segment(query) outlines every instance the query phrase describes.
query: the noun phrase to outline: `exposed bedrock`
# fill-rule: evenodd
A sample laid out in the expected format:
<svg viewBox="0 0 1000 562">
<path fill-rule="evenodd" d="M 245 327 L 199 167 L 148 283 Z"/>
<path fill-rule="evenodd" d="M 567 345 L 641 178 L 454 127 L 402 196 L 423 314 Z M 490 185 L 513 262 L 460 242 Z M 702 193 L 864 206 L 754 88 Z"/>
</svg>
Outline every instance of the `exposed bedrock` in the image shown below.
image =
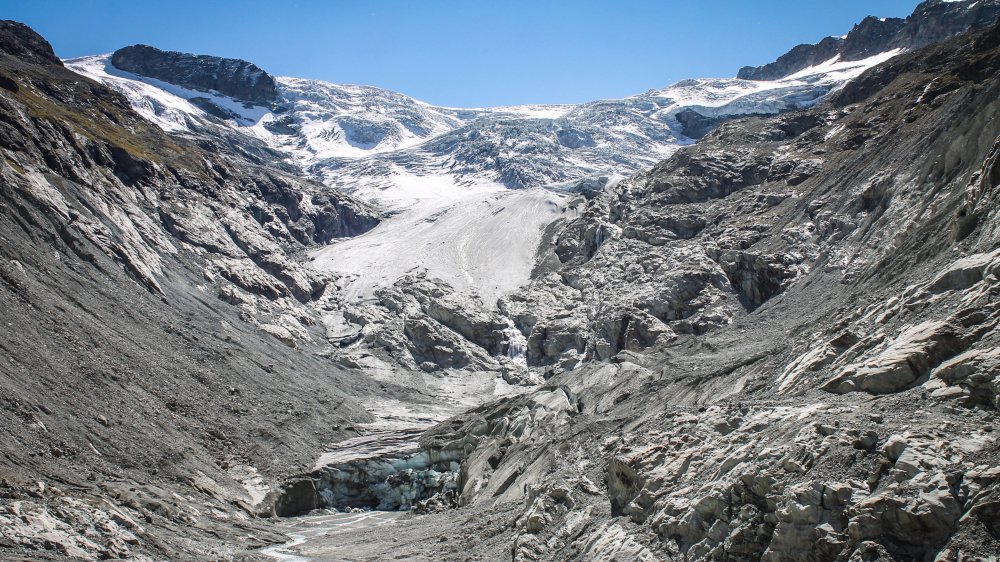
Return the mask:
<svg viewBox="0 0 1000 562">
<path fill-rule="evenodd" d="M 214 92 L 258 105 L 269 105 L 278 100 L 277 85 L 273 77 L 252 63 L 242 60 L 161 50 L 147 45 L 135 45 L 116 50 L 112 55 L 111 62 L 116 68 L 139 75 L 157 79 L 194 90 Z"/>
</svg>

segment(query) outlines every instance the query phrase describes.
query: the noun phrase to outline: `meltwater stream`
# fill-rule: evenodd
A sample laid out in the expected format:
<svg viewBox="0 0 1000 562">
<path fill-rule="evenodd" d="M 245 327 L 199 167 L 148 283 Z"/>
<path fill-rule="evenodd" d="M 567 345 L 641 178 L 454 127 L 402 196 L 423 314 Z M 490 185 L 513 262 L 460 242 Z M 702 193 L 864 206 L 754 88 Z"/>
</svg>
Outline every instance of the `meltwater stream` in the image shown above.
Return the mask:
<svg viewBox="0 0 1000 562">
<path fill-rule="evenodd" d="M 296 547 L 312 539 L 364 529 L 394 524 L 406 513 L 402 512 L 378 511 L 364 511 L 357 513 L 336 513 L 321 515 L 313 515 L 290 518 L 283 521 L 281 530 L 291 538 L 288 542 L 263 549 L 261 553 L 283 562 L 309 562 L 308 558 L 301 556 L 294 551 Z"/>
</svg>

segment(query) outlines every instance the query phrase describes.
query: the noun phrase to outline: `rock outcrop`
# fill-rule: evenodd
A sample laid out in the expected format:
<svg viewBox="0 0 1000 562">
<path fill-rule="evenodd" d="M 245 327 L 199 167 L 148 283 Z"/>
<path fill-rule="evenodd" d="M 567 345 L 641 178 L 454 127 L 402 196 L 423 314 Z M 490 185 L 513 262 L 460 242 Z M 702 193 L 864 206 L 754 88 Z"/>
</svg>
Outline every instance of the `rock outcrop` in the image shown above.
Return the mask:
<svg viewBox="0 0 1000 562">
<path fill-rule="evenodd" d="M 278 101 L 278 86 L 273 77 L 252 63 L 242 60 L 161 50 L 147 45 L 135 45 L 119 49 L 112 54 L 111 63 L 118 69 L 138 75 L 156 79 L 190 89 L 209 93 L 213 92 L 256 105 L 268 106 Z"/>
</svg>

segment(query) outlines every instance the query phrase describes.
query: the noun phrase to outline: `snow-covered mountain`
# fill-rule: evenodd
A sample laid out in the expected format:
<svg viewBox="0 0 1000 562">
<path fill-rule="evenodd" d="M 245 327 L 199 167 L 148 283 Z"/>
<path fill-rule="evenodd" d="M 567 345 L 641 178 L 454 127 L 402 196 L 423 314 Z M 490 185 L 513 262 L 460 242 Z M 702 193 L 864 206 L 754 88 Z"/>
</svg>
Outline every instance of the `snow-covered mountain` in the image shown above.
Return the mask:
<svg viewBox="0 0 1000 562">
<path fill-rule="evenodd" d="M 427 189 L 442 185 L 495 185 L 517 189 L 614 174 L 629 175 L 647 167 L 704 134 L 721 120 L 742 115 L 769 115 L 808 106 L 871 66 L 898 54 L 995 21 L 1000 12 L 998 0 L 926 0 L 907 19 L 868 17 L 843 36 L 829 37 L 813 45 L 798 45 L 769 65 L 741 68 L 737 78 L 683 80 L 673 85 L 621 99 L 601 100 L 577 105 L 549 105 L 462 109 L 436 106 L 381 88 L 273 76 L 248 61 L 164 51 L 143 45 L 122 48 L 114 53 L 66 61 L 67 67 L 124 93 L 137 111 L 167 131 L 178 133 L 206 130 L 250 137 L 284 156 L 287 162 L 332 186 L 384 201 L 400 197 L 406 201 L 421 184 L 412 178 L 438 178 L 427 182 Z"/>
<path fill-rule="evenodd" d="M 345 277 L 359 298 L 369 298 L 376 285 L 390 285 L 401 275 L 424 269 L 459 288 L 476 287 L 489 299 L 527 282 L 531 264 L 511 265 L 533 254 L 545 228 L 554 220 L 571 215 L 570 194 L 581 179 L 604 178 L 603 183 L 643 170 L 698 139 L 722 120 L 751 115 L 771 115 L 810 106 L 872 66 L 936 37 L 975 27 L 996 11 L 1000 1 L 952 2 L 928 0 L 907 20 L 866 19 L 847 35 L 795 48 L 769 66 L 741 69 L 740 78 L 691 79 L 621 99 L 602 100 L 576 105 L 547 105 L 462 109 L 436 106 L 381 88 L 272 76 L 247 61 L 161 51 L 147 46 L 127 47 L 113 53 L 65 61 L 68 68 L 122 92 L 138 112 L 167 131 L 228 141 L 242 151 L 254 145 L 318 180 L 381 206 L 387 214 L 380 226 L 356 240 L 336 243 L 316 252 L 314 266 Z M 519 235 L 496 238 L 504 223 Z M 464 243 L 454 245 L 458 225 Z M 524 189 L 550 187 L 540 195 Z"/>
<path fill-rule="evenodd" d="M 137 51 L 154 61 L 127 60 L 130 68 L 154 68 L 158 77 L 142 76 L 114 66 L 121 52 L 66 61 L 66 67 L 122 92 L 138 112 L 170 133 L 234 137 L 257 141 L 284 156 L 286 162 L 315 178 L 381 206 L 388 213 L 379 227 L 356 239 L 335 243 L 314 252 L 314 267 L 341 277 L 344 290 L 362 300 L 404 275 L 425 271 L 461 290 L 474 287 L 487 303 L 527 282 L 533 254 L 548 224 L 573 216 L 571 193 L 583 178 L 603 178 L 602 184 L 649 167 L 706 132 L 715 122 L 736 116 L 773 114 L 809 106 L 867 68 L 896 54 L 895 50 L 850 63 L 832 60 L 775 81 L 731 79 L 692 79 L 622 99 L 567 105 L 459 109 L 434 106 L 385 89 L 294 78 L 275 77 L 276 95 L 248 101 L 190 86 L 218 79 L 219 69 L 237 69 L 231 80 L 247 80 L 249 62 L 164 52 L 145 47 Z M 228 91 L 252 91 L 251 84 L 235 84 Z M 261 80 L 255 70 L 249 79 Z M 173 75 L 170 64 L 181 68 Z"/>
<path fill-rule="evenodd" d="M 672 86 L 621 99 L 569 105 L 460 109 L 434 106 L 385 89 L 294 78 L 276 78 L 277 98 L 272 103 L 246 102 L 213 91 L 203 91 L 122 70 L 112 64 L 112 54 L 66 61 L 69 68 L 123 92 L 136 110 L 166 130 L 176 132 L 222 126 L 265 142 L 317 178 L 349 191 L 368 186 L 380 190 L 392 187 L 396 176 L 449 175 L 460 185 L 494 183 L 510 188 L 531 187 L 614 173 L 630 174 L 657 161 L 705 132 L 707 125 L 726 117 L 756 114 L 772 114 L 809 105 L 866 68 L 898 52 L 892 51 L 849 63 L 830 61 L 779 80 L 706 79 L 684 80 Z"/>
</svg>

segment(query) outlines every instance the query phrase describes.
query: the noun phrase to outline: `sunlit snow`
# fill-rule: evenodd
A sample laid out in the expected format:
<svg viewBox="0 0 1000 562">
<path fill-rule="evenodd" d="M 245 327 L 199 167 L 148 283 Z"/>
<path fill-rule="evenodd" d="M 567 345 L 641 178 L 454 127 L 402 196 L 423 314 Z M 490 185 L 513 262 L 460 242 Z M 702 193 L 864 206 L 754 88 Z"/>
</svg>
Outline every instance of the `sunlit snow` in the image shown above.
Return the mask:
<svg viewBox="0 0 1000 562">
<path fill-rule="evenodd" d="M 554 220 L 571 216 L 565 208 L 566 194 L 544 189 L 509 190 L 497 184 L 456 185 L 448 175 L 420 176 L 399 172 L 388 181 L 395 187 L 384 190 L 359 190 L 358 195 L 378 202 L 393 213 L 381 225 L 364 235 L 335 242 L 313 253 L 313 266 L 319 269 L 357 276 L 347 286 L 348 295 L 357 298 L 369 298 L 376 287 L 389 285 L 404 275 L 425 271 L 461 290 L 475 289 L 485 302 L 494 302 L 497 297 L 526 283 L 534 263 L 534 255 L 545 227 Z"/>
</svg>

